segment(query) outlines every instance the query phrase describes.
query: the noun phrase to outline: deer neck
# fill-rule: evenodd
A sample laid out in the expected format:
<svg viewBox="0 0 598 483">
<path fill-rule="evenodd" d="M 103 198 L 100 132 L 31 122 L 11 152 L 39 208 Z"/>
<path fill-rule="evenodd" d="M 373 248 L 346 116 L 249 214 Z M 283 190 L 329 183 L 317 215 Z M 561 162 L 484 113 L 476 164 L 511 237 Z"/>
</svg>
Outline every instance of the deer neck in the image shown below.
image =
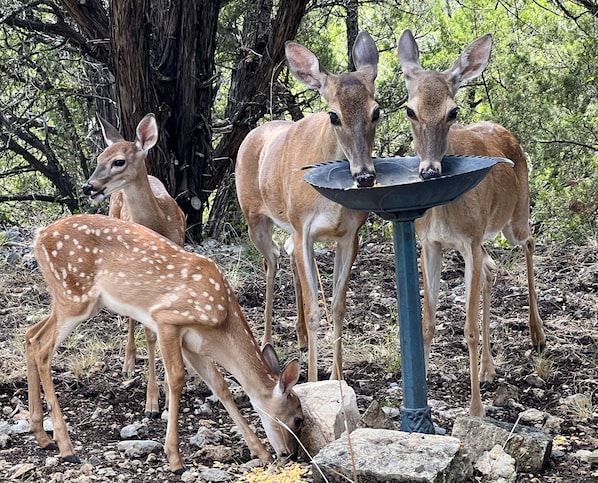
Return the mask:
<svg viewBox="0 0 598 483">
<path fill-rule="evenodd" d="M 249 326 L 241 312 L 239 316 L 243 323 L 235 330 L 229 327 L 228 332 L 232 337 L 225 339 L 225 349 L 219 351 L 219 362 L 232 374 L 242 387 L 254 406 L 260 406 L 260 402 L 271 396 L 274 389 L 278 382 L 278 377 L 270 368 L 263 358 L 261 349 L 254 337 Z M 234 332 L 242 332 L 239 337 L 234 337 Z M 252 343 L 247 343 L 247 336 L 251 337 Z M 231 350 L 231 348 L 238 348 L 238 350 Z"/>
<path fill-rule="evenodd" d="M 146 226 L 160 232 L 162 230 L 156 229 L 156 224 L 161 223 L 164 216 L 162 210 L 151 189 L 147 175 L 144 174 L 137 182 L 126 185 L 122 190 L 123 196 L 123 210 L 126 214 L 126 219 Z"/>
</svg>

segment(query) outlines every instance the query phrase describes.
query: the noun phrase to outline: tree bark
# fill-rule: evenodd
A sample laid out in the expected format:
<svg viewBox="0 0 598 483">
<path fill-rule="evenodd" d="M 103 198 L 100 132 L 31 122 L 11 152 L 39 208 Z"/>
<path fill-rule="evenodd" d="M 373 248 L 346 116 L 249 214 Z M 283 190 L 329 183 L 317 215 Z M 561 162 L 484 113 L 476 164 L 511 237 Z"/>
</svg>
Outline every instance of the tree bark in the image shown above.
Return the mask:
<svg viewBox="0 0 598 483">
<path fill-rule="evenodd" d="M 238 48 L 239 53 L 233 70 L 226 113 L 230 126 L 230 133 L 225 135 L 214 151 L 213 174 L 206 186 L 208 190 L 218 189 L 206 228 L 209 236 L 220 238 L 223 234 L 225 224 L 235 195 L 231 179 L 238 148 L 249 131 L 254 128 L 270 107 L 270 86 L 275 82 L 283 66 L 285 42 L 295 38 L 309 0 L 281 0 L 273 18 L 273 0 L 261 0 L 256 2 L 254 8 L 245 15 L 243 31 L 244 44 Z"/>
<path fill-rule="evenodd" d="M 359 27 L 358 23 L 359 13 L 358 0 L 346 0 L 346 11 L 347 13 L 345 22 L 347 31 L 347 53 L 349 61 L 348 64 L 348 72 L 355 71 L 355 67 L 352 55 L 352 49 L 356 38 L 359 32 Z"/>
</svg>

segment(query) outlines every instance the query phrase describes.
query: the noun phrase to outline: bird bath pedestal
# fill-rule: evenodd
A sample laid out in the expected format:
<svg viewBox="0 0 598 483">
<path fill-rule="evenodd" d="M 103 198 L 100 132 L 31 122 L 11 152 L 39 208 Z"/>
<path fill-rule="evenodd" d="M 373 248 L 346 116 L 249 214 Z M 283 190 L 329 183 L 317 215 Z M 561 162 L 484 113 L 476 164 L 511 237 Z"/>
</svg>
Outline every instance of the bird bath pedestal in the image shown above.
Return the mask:
<svg viewBox="0 0 598 483">
<path fill-rule="evenodd" d="M 427 388 L 424 357 L 415 232 L 415 219 L 422 216 L 428 208 L 451 202 L 472 188 L 484 178 L 493 165 L 502 162 L 514 164 L 507 159 L 467 156 L 447 156 L 442 160 L 443 173 L 441 177 L 423 181 L 419 176 L 419 157 L 377 158 L 373 160 L 376 172 L 377 185 L 370 188 L 355 188 L 347 160 L 327 162 L 310 167 L 304 179 L 327 198 L 351 209 L 362 211 L 372 211 L 393 223 L 393 231 L 400 339 L 403 404 L 401 408 L 401 431 L 434 434 L 435 430 L 431 417 L 431 410 L 427 403 Z"/>
</svg>

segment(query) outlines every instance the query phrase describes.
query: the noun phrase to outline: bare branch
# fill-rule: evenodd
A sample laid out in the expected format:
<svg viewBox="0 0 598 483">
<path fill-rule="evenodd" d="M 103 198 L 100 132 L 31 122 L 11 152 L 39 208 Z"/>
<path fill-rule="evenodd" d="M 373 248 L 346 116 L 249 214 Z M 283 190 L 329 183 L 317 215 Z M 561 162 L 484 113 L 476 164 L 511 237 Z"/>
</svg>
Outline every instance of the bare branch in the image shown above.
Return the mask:
<svg viewBox="0 0 598 483">
<path fill-rule="evenodd" d="M 598 147 L 577 141 L 571 140 L 554 140 L 537 140 L 535 141 L 541 144 L 565 144 L 577 146 L 594 151 L 598 152 Z"/>
</svg>

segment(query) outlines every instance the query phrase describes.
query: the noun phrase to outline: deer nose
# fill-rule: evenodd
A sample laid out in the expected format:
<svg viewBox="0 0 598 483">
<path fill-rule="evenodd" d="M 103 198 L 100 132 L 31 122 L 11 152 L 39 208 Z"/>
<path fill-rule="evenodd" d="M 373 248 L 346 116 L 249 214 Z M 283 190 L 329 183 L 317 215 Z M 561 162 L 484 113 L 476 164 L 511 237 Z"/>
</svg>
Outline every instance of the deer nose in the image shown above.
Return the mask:
<svg viewBox="0 0 598 483">
<path fill-rule="evenodd" d="M 426 180 L 440 177 L 441 173 L 437 170 L 433 168 L 429 168 L 427 169 L 423 169 L 420 171 L 420 175 L 422 179 Z"/>
<path fill-rule="evenodd" d="M 84 194 L 88 196 L 91 195 L 91 194 L 93 190 L 93 185 L 89 183 L 87 183 L 82 186 L 82 190 Z"/>
<path fill-rule="evenodd" d="M 287 450 L 280 452 L 277 456 L 279 461 L 287 461 L 296 459 L 297 453 L 297 451 L 291 452 Z"/>
<path fill-rule="evenodd" d="M 355 181 L 358 187 L 371 187 L 374 185 L 375 181 L 375 174 L 374 174 L 370 172 L 363 172 L 355 176 Z"/>
</svg>

